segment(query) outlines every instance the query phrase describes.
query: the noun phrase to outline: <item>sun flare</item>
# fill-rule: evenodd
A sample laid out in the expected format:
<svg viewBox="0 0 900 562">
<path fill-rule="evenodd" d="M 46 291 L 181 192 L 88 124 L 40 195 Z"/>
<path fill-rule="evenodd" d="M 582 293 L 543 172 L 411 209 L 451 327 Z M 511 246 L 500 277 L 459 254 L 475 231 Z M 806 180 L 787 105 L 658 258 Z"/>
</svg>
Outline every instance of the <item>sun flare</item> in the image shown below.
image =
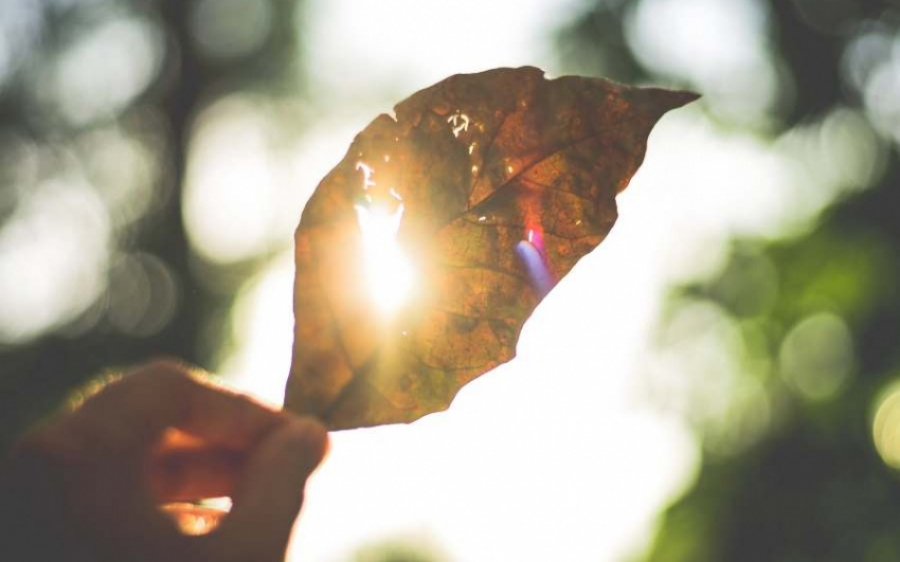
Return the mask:
<svg viewBox="0 0 900 562">
<path fill-rule="evenodd" d="M 372 168 L 361 162 L 356 167 L 364 173 L 363 189 L 367 192 L 365 196 L 365 202 L 355 206 L 362 239 L 364 266 L 366 276 L 365 283 L 370 296 L 377 309 L 386 316 L 396 312 L 408 299 L 414 288 L 415 274 L 414 269 L 396 239 L 405 209 L 402 199 L 394 190 L 390 190 L 387 202 L 375 200 L 367 191 L 376 184 L 371 178 L 373 172 Z"/>
</svg>

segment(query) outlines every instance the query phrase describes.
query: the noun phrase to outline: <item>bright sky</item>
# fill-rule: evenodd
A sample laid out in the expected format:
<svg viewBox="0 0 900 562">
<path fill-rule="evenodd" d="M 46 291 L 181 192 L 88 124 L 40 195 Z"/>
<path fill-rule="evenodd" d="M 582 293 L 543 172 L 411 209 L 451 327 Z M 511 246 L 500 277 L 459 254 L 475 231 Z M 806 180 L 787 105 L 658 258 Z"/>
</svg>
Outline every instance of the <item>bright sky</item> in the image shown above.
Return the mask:
<svg viewBox="0 0 900 562">
<path fill-rule="evenodd" d="M 451 560 L 616 560 L 639 551 L 652 539 L 655 515 L 694 478 L 698 460 L 697 444 L 677 419 L 663 417 L 642 403 L 635 385 L 667 283 L 718 267 L 724 254 L 720 243 L 732 232 L 758 233 L 796 218 L 784 210 L 793 169 L 753 139 L 724 136 L 702 121 L 695 111 L 686 109 L 665 117 L 651 136 L 645 165 L 619 200 L 621 218 L 606 241 L 557 286 L 528 321 L 519 343 L 518 358 L 464 387 L 449 410 L 411 424 L 334 433 L 330 457 L 312 479 L 291 552 L 296 561 L 347 560 L 362 547 L 397 539 L 421 544 Z M 317 0 L 309 2 L 306 38 L 313 91 L 323 99 L 321 121 L 297 150 L 298 191 L 307 194 L 342 156 L 354 134 L 379 112 L 417 90 L 454 73 L 531 63 L 557 75 L 549 39 L 555 24 L 564 20 L 578 1 L 528 0 L 517 2 L 387 0 L 380 2 Z M 292 256 L 288 253 L 248 287 L 235 308 L 236 339 L 242 345 L 223 370 L 240 386 L 274 402 L 280 402 L 289 367 L 293 319 L 291 310 Z"/>
</svg>

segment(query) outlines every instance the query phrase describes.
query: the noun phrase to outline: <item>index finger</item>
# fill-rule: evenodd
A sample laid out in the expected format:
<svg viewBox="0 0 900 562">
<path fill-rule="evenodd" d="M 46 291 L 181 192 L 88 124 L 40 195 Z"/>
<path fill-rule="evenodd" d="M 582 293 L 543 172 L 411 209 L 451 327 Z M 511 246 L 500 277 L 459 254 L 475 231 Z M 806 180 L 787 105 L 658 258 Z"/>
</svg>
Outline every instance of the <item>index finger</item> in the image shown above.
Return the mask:
<svg viewBox="0 0 900 562">
<path fill-rule="evenodd" d="M 173 361 L 155 361 L 139 368 L 119 381 L 106 387 L 74 413 L 69 421 L 69 428 L 91 439 L 101 442 L 107 450 L 119 451 L 139 447 L 146 448 L 159 441 L 169 428 L 175 428 L 199 438 L 208 444 L 239 450 L 250 447 L 269 431 L 285 422 L 285 414 L 243 395 L 215 386 L 198 378 L 189 367 Z"/>
</svg>

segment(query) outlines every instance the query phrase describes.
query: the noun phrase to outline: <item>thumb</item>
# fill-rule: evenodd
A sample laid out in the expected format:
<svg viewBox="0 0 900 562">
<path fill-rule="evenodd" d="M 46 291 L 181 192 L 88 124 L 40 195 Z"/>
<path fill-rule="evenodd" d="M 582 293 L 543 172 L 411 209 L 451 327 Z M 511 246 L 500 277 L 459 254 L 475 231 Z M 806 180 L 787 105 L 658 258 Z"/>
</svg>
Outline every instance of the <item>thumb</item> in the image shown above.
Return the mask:
<svg viewBox="0 0 900 562">
<path fill-rule="evenodd" d="M 319 423 L 310 418 L 299 418 L 291 415 L 288 421 L 273 431 L 261 442 L 247 462 L 244 473 L 233 497 L 234 504 L 230 514 L 224 519 L 217 534 L 228 544 L 225 559 L 283 560 L 292 527 L 302 504 L 306 480 L 324 457 L 328 441 L 327 432 Z"/>
</svg>

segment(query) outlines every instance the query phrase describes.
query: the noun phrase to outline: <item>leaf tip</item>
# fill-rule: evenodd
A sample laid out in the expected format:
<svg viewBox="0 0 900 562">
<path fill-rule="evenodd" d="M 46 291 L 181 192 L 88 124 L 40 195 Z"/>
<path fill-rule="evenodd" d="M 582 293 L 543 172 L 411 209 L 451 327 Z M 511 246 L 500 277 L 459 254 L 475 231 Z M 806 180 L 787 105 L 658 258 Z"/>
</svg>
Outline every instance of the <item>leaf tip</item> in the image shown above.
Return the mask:
<svg viewBox="0 0 900 562">
<path fill-rule="evenodd" d="M 665 106 L 666 111 L 682 107 L 700 98 L 700 94 L 695 92 L 682 90 L 652 89 L 654 95 L 661 105 Z"/>
<path fill-rule="evenodd" d="M 687 91 L 679 91 L 675 92 L 679 95 L 679 103 L 677 107 L 679 107 L 689 104 L 699 99 L 703 96 L 697 92 Z"/>
</svg>

